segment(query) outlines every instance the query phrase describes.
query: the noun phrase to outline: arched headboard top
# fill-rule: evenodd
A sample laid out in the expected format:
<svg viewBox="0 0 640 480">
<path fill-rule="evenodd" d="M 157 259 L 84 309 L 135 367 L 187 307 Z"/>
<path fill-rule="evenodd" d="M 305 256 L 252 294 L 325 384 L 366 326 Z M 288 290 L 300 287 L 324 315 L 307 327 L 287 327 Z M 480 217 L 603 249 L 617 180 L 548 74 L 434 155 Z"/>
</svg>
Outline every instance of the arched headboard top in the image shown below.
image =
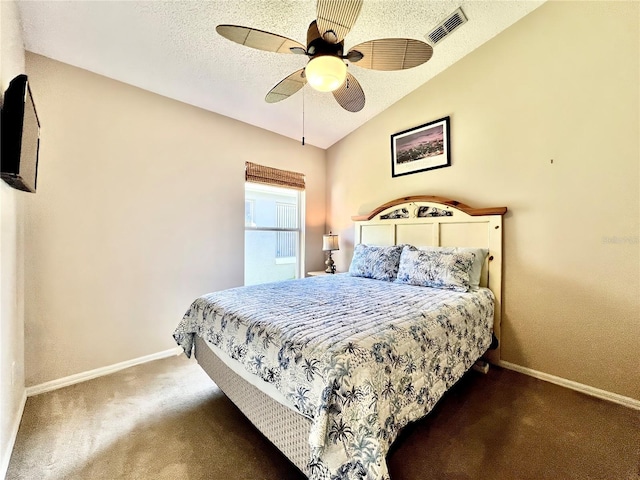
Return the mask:
<svg viewBox="0 0 640 480">
<path fill-rule="evenodd" d="M 416 204 L 420 202 L 438 204 L 448 207 L 452 207 L 465 213 L 471 216 L 498 215 L 504 215 L 507 211 L 507 207 L 475 208 L 458 201 L 438 196 L 419 195 L 415 196 L 409 196 L 396 199 L 379 206 L 369 213 L 364 215 L 351 216 L 353 221 L 367 221 L 372 219 L 377 215 L 393 207 L 403 204 Z"/>
</svg>

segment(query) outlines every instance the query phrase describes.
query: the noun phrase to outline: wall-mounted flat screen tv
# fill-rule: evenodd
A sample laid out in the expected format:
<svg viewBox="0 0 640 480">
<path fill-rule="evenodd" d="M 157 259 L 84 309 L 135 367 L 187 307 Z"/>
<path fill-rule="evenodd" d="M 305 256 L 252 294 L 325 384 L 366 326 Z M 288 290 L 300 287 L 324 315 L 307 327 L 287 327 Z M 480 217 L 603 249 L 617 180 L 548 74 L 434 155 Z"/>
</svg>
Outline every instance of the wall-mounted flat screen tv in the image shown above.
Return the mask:
<svg viewBox="0 0 640 480">
<path fill-rule="evenodd" d="M 1 178 L 15 189 L 36 193 L 37 179 L 40 125 L 28 80 L 27 75 L 18 75 L 10 83 L 4 95 L 0 121 L 0 148 Z"/>
</svg>

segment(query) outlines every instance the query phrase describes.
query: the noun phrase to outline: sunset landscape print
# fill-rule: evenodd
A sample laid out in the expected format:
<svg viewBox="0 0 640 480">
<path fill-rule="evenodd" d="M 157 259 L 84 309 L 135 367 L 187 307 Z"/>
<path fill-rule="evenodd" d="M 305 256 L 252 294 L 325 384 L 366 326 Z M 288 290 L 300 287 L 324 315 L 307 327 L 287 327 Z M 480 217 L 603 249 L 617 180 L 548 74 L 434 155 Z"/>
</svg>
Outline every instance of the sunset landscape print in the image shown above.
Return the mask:
<svg viewBox="0 0 640 480">
<path fill-rule="evenodd" d="M 444 130 L 443 125 L 438 125 L 406 136 L 397 140 L 396 149 L 396 163 L 401 164 L 444 154 Z"/>
</svg>

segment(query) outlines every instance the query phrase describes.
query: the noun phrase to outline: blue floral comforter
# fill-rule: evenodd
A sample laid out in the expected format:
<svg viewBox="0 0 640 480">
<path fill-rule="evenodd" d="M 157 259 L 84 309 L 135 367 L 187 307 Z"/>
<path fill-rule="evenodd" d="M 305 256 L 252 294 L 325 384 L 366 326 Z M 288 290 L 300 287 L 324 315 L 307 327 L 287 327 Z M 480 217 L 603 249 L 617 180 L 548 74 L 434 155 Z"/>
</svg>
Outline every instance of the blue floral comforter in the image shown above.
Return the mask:
<svg viewBox="0 0 640 480">
<path fill-rule="evenodd" d="M 174 332 L 174 339 L 190 357 L 194 334 L 221 348 L 249 371 L 275 386 L 299 411 L 312 419 L 310 442 L 313 454 L 309 464 L 311 480 L 389 479 L 385 458 L 390 445 L 405 425 L 426 415 L 441 397 L 489 347 L 492 335 L 494 298 L 490 290 L 462 293 L 338 274 L 232 289 L 208 294 L 195 300 Z"/>
</svg>

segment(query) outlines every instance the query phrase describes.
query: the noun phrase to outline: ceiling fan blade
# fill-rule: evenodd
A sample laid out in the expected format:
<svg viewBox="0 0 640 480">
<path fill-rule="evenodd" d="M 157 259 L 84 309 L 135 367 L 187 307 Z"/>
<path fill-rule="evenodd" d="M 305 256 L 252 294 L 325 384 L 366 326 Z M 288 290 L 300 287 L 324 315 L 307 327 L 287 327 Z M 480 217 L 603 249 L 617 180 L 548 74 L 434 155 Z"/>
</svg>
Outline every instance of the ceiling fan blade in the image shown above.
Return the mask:
<svg viewBox="0 0 640 480">
<path fill-rule="evenodd" d="M 275 103 L 285 99 L 296 93 L 298 91 L 307 83 L 303 68 L 293 73 L 281 81 L 268 92 L 265 98 L 266 103 Z"/>
<path fill-rule="evenodd" d="M 355 23 L 361 10 L 363 0 L 317 0 L 317 22 L 320 35 L 327 41 L 331 43 L 340 43 L 348 33 Z"/>
<path fill-rule="evenodd" d="M 362 53 L 363 58 L 357 61 L 357 66 L 369 69 L 387 71 L 407 69 L 423 64 L 431 58 L 433 53 L 433 48 L 426 43 L 418 40 L 412 39 L 392 38 L 394 39 L 382 39 L 365 42 L 355 46 L 350 50 Z M 349 58 L 349 52 L 345 58 Z"/>
<path fill-rule="evenodd" d="M 336 90 L 332 92 L 337 102 L 346 110 L 352 112 L 358 112 L 365 106 L 365 95 L 359 83 L 354 76 L 347 72 L 347 76 L 344 84 Z"/>
<path fill-rule="evenodd" d="M 253 48 L 261 50 L 279 53 L 298 53 L 298 51 L 292 51 L 291 48 L 306 50 L 303 45 L 286 37 L 248 27 L 233 25 L 218 25 L 215 30 L 222 36 L 234 42 Z"/>
<path fill-rule="evenodd" d="M 353 49 L 349 51 L 347 55 L 343 57 L 353 63 L 360 61 L 363 58 L 363 54 L 360 52 Z"/>
</svg>

